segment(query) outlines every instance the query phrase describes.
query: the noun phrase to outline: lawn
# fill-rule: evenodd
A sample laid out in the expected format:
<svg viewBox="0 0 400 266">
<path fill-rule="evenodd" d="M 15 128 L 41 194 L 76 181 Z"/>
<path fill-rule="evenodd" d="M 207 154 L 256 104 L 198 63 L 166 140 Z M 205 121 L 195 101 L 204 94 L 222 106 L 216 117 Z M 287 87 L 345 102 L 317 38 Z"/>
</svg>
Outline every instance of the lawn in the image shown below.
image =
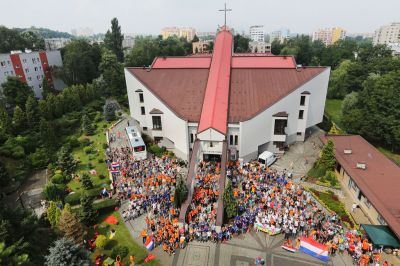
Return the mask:
<svg viewBox="0 0 400 266">
<path fill-rule="evenodd" d="M 341 118 L 342 114 L 341 109 L 343 100 L 331 99 L 326 99 L 325 110 L 325 114 L 336 124 L 341 128 L 342 128 L 341 123 Z"/>
<path fill-rule="evenodd" d="M 382 147 L 377 147 L 380 152 L 381 152 L 387 157 L 396 163 L 396 164 L 400 166 L 400 154 L 396 153 L 394 153 Z"/>
<path fill-rule="evenodd" d="M 106 144 L 105 129 L 112 124 L 105 121 L 101 121 L 96 124 L 96 130 L 94 135 L 90 136 L 83 136 L 79 137 L 79 141 L 83 141 L 85 139 L 89 140 L 92 144 L 91 145 L 93 152 L 88 154 L 85 152 L 84 148 L 80 147 L 73 149 L 73 155 L 75 159 L 80 161 L 76 172 L 80 174 L 84 172 L 89 173 L 90 169 L 94 169 L 97 171 L 97 175 L 91 175 L 94 187 L 100 187 L 103 183 L 109 184 L 110 182 L 108 178 L 108 171 L 107 166 L 105 162 L 105 149 L 102 145 Z M 76 191 L 80 191 L 82 187 L 80 182 L 76 180 L 72 180 L 68 185 L 72 190 Z M 106 178 L 102 179 L 99 178 L 100 174 L 106 176 Z"/>
<path fill-rule="evenodd" d="M 97 230 L 99 233 L 109 237 L 111 229 L 115 229 L 116 233 L 115 237 L 111 240 L 110 239 L 103 250 L 96 249 L 92 255 L 94 260 L 97 254 L 104 253 L 106 257 L 111 255 L 112 249 L 114 247 L 117 245 L 122 245 L 128 247 L 129 251 L 128 255 L 124 258 L 122 258 L 122 265 L 126 266 L 129 265 L 129 256 L 132 255 L 135 257 L 135 261 L 136 265 L 144 264 L 144 259 L 148 254 L 147 250 L 143 246 L 136 243 L 122 220 L 120 215 L 118 211 L 115 211 L 106 215 L 101 215 L 98 220 L 99 224 Z M 110 225 L 104 222 L 104 219 L 110 215 L 114 216 L 121 222 L 116 225 Z M 156 260 L 152 260 L 144 265 L 151 265 L 155 266 L 162 265 Z"/>
</svg>

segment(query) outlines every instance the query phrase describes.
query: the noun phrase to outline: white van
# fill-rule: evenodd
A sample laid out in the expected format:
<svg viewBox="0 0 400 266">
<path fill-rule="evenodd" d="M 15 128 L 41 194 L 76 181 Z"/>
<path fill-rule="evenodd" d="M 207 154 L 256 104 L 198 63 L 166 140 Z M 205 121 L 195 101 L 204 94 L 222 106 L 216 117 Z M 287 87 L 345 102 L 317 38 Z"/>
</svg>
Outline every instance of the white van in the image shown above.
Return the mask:
<svg viewBox="0 0 400 266">
<path fill-rule="evenodd" d="M 276 160 L 277 159 L 276 157 L 273 153 L 268 151 L 265 151 L 258 156 L 258 161 L 259 163 L 268 167 L 273 164 Z"/>
</svg>

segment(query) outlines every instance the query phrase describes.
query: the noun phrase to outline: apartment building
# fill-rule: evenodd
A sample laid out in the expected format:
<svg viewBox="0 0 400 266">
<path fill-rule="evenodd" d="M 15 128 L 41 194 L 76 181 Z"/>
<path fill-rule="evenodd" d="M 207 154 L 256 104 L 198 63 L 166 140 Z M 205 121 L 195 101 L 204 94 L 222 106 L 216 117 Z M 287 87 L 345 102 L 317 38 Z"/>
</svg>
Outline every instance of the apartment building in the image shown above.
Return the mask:
<svg viewBox="0 0 400 266">
<path fill-rule="evenodd" d="M 250 30 L 250 37 L 253 42 L 264 42 L 264 37 L 265 33 L 264 30 L 264 26 L 262 25 L 253 25 L 255 26 L 251 26 L 249 32 Z"/>
<path fill-rule="evenodd" d="M 400 22 L 396 22 L 389 25 L 386 25 L 381 27 L 375 31 L 373 39 L 373 44 L 375 45 L 379 44 L 400 43 Z"/>
<path fill-rule="evenodd" d="M 196 31 L 194 28 L 190 27 L 167 27 L 162 29 L 161 34 L 163 39 L 167 39 L 169 37 L 176 36 L 180 38 L 182 37 L 186 38 L 187 41 L 192 41 L 195 35 L 196 35 Z"/>
</svg>

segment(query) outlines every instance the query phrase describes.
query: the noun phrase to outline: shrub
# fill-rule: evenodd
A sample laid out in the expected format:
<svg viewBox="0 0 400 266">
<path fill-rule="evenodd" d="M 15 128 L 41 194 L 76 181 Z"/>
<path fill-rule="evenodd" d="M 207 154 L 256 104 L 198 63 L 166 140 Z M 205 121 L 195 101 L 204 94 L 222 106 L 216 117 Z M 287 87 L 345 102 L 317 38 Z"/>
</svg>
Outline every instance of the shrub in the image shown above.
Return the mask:
<svg viewBox="0 0 400 266">
<path fill-rule="evenodd" d="M 102 249 L 103 249 L 107 242 L 107 237 L 103 235 L 98 235 L 96 239 L 96 247 Z"/>
<path fill-rule="evenodd" d="M 76 193 L 71 193 L 66 196 L 65 199 L 65 203 L 69 203 L 71 205 L 76 205 L 80 203 L 80 199 L 82 195 L 82 193 L 80 192 L 74 192 Z M 88 196 L 94 198 L 99 196 L 101 191 L 101 188 L 94 188 L 85 191 Z"/>
<path fill-rule="evenodd" d="M 88 169 L 92 169 L 93 167 L 93 165 L 90 161 L 88 164 Z"/>
<path fill-rule="evenodd" d="M 53 184 L 52 182 L 48 182 L 45 187 L 43 192 L 45 197 L 47 200 L 56 201 L 63 201 L 65 196 L 66 186 L 62 184 Z"/>
<path fill-rule="evenodd" d="M 62 174 L 58 173 L 56 173 L 56 175 L 55 173 L 51 179 L 51 182 L 55 184 L 62 184 L 66 181 L 65 180 Z"/>
<path fill-rule="evenodd" d="M 100 201 L 93 204 L 93 208 L 99 212 L 100 214 L 103 213 L 107 213 L 113 211 L 115 211 L 114 210 L 118 203 L 117 202 L 115 199 L 107 199 Z"/>
<path fill-rule="evenodd" d="M 104 159 L 100 158 L 98 159 L 98 163 L 104 163 Z"/>
<path fill-rule="evenodd" d="M 128 247 L 122 245 L 119 245 L 115 246 L 112 250 L 111 257 L 114 258 L 118 256 L 118 255 L 122 258 L 126 257 L 127 256 L 129 251 Z"/>
<path fill-rule="evenodd" d="M 75 148 L 80 146 L 80 143 L 77 137 L 75 136 L 68 136 L 66 140 L 66 141 L 70 146 L 71 148 Z"/>
<path fill-rule="evenodd" d="M 84 138 L 80 140 L 80 145 L 83 147 L 89 146 L 93 143 L 89 140 L 91 139 L 85 138 Z"/>
<path fill-rule="evenodd" d="M 101 179 L 105 179 L 107 177 L 103 174 L 100 174 L 99 177 Z"/>
<path fill-rule="evenodd" d="M 313 168 L 310 169 L 307 175 L 311 177 L 318 178 L 323 177 L 325 175 L 326 171 L 325 167 L 322 165 L 315 164 Z"/>
<path fill-rule="evenodd" d="M 90 154 L 94 152 L 94 150 L 93 146 L 87 146 L 83 149 L 85 153 L 86 154 Z"/>
<path fill-rule="evenodd" d="M 158 157 L 162 157 L 166 150 L 166 148 L 164 147 L 160 147 L 156 144 L 154 144 L 149 146 L 148 151 L 157 156 Z"/>
<path fill-rule="evenodd" d="M 104 125 L 101 127 L 106 128 L 109 126 L 107 124 L 102 124 Z"/>
<path fill-rule="evenodd" d="M 102 145 L 103 149 L 107 149 L 108 148 L 108 144 L 107 143 L 103 143 Z"/>
<path fill-rule="evenodd" d="M 30 164 L 33 168 L 40 168 L 44 167 L 48 164 L 49 160 L 49 157 L 45 150 L 41 148 L 37 148 L 35 152 L 29 155 L 28 157 Z"/>
</svg>

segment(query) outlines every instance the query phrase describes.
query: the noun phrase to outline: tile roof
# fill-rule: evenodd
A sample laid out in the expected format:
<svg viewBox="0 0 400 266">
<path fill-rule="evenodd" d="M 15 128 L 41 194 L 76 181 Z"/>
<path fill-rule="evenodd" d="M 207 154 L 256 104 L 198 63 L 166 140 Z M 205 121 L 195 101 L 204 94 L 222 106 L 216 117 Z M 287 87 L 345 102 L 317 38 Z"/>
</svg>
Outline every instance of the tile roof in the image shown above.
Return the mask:
<svg viewBox="0 0 400 266">
<path fill-rule="evenodd" d="M 290 69 L 232 69 L 231 71 L 229 103 L 228 108 L 228 123 L 234 123 L 249 120 L 275 103 L 328 68 L 320 67 L 312 68 Z M 206 88 L 209 70 L 207 69 L 158 69 L 128 68 L 128 71 L 132 74 L 151 91 L 174 112 L 182 119 L 192 122 L 199 122 Z"/>
<path fill-rule="evenodd" d="M 400 167 L 390 160 L 363 138 L 358 135 L 329 135 L 321 138 L 325 143 L 329 137 L 334 142 L 336 159 L 350 176 L 365 196 L 385 220 L 396 235 L 400 238 Z M 366 169 L 364 170 L 356 167 L 357 162 L 361 162 L 366 164 Z M 353 151 L 350 154 L 344 154 L 344 149 Z"/>
</svg>

